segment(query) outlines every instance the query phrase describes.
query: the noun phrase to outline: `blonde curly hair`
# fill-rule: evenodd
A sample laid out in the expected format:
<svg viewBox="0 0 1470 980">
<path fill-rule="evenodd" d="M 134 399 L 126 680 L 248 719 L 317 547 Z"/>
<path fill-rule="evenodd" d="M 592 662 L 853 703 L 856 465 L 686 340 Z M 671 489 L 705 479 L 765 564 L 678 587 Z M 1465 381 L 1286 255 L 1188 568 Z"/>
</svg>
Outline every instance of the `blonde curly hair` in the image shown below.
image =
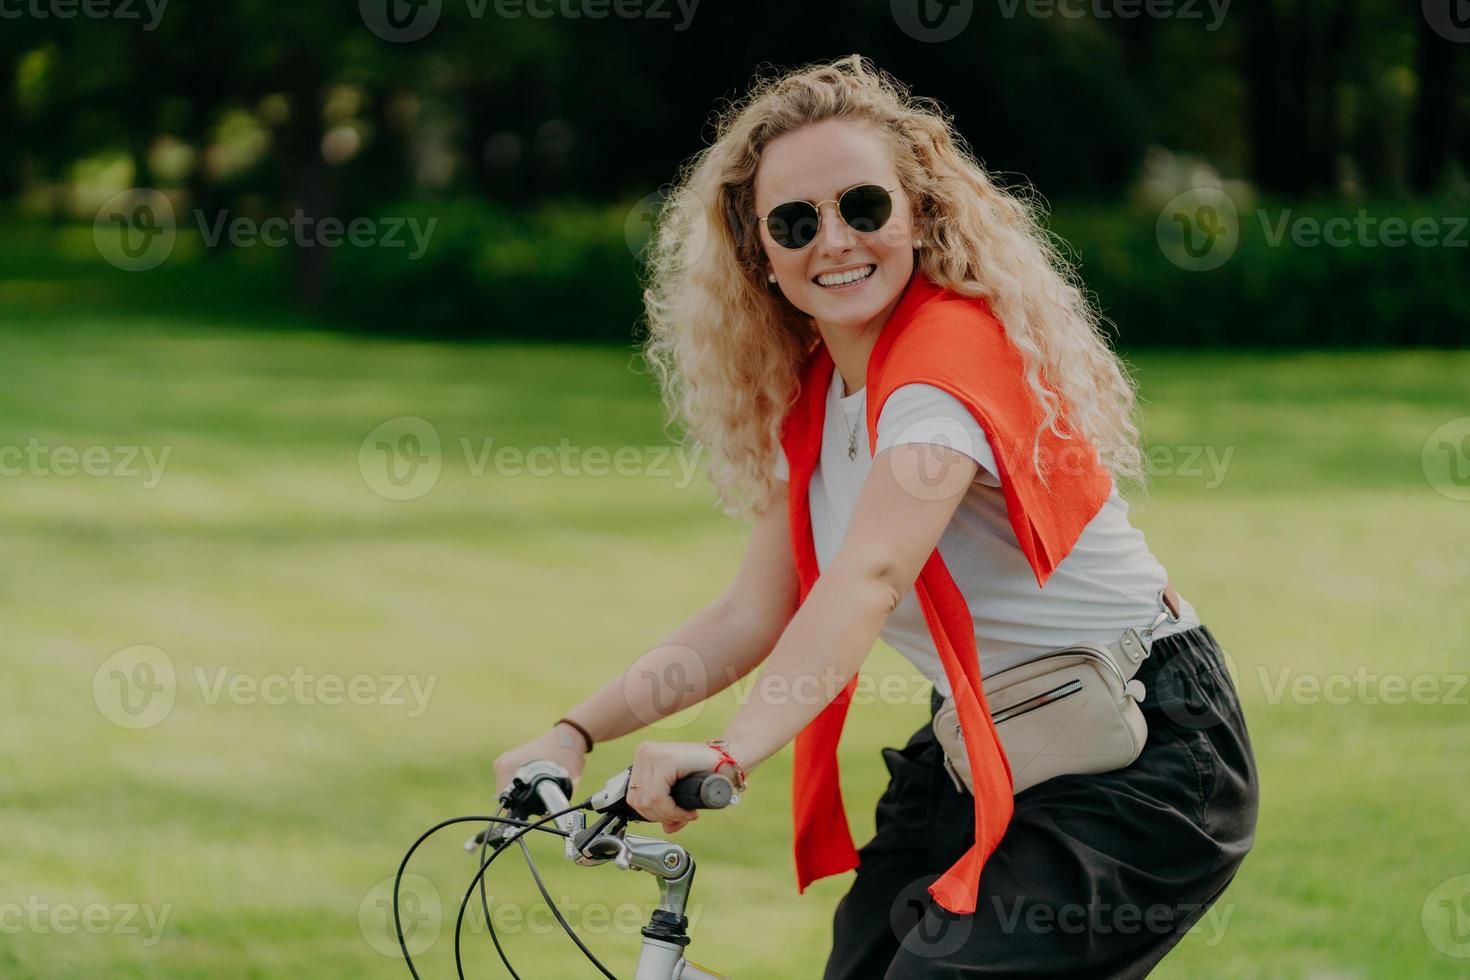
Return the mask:
<svg viewBox="0 0 1470 980">
<path fill-rule="evenodd" d="M 773 472 L 782 420 L 798 394 L 802 363 L 820 339 L 811 319 L 765 282 L 763 252 L 754 217 L 754 181 L 763 149 L 776 138 L 810 124 L 835 119 L 868 123 L 886 139 L 904 190 L 916 206 L 925 245 L 917 254 L 919 271 L 944 288 L 986 300 L 1024 361 L 1027 383 L 1044 409 L 1032 462 L 1038 466 L 1041 431 L 1075 431 L 1095 448 L 1116 479 L 1144 484 L 1143 459 L 1134 420 L 1136 385 L 1102 333 L 1102 318 L 1092 305 L 1074 269 L 1042 226 L 1045 210 L 1033 198 L 995 184 L 935 100 L 911 96 L 907 88 L 857 53 L 838 60 L 757 78 L 747 96 L 718 115 L 715 141 L 683 166 L 657 218 L 649 249 L 644 292 L 647 336 L 641 353 L 658 378 L 669 423 L 681 422 L 683 448 L 710 453 L 709 474 L 723 511 L 734 517 L 767 507 L 776 489 Z"/>
</svg>

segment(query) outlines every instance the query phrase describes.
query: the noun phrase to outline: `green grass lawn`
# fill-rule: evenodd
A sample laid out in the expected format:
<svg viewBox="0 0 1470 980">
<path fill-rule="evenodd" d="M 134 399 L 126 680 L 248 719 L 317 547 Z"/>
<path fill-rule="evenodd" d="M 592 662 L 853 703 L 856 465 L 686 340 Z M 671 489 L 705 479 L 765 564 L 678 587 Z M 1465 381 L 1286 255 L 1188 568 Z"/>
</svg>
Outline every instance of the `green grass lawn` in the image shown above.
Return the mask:
<svg viewBox="0 0 1470 980">
<path fill-rule="evenodd" d="M 416 834 L 446 816 L 489 811 L 494 754 L 533 735 L 721 591 L 740 557 L 743 529 L 719 515 L 703 477 L 687 484 L 673 467 L 632 475 L 475 473 L 483 446 L 655 447 L 666 443 L 649 378 L 631 372 L 626 349 L 441 345 L 317 334 L 243 316 L 231 323 L 70 313 L 0 322 L 0 447 L 94 447 L 94 475 L 27 472 L 2 478 L 0 704 L 0 976 L 7 978 L 397 978 L 408 974 L 384 943 L 383 884 Z M 1140 355 L 1134 359 L 1147 401 L 1147 440 L 1176 461 L 1132 511 L 1155 551 L 1232 656 L 1261 770 L 1263 800 L 1256 846 L 1228 893 L 1224 935 L 1197 928 L 1156 971 L 1161 978 L 1417 978 L 1470 976 L 1470 878 L 1470 776 L 1470 690 L 1454 684 L 1470 667 L 1470 503 L 1435 491 L 1420 462 L 1429 434 L 1470 410 L 1470 352 Z M 766 765 L 737 811 L 708 815 L 677 835 L 701 866 L 693 897 L 694 959 L 740 978 L 814 978 L 825 960 L 832 911 L 851 875 L 823 880 L 798 898 L 790 861 L 789 747 Z M 550 838 L 533 842 L 547 885 L 615 972 L 630 977 L 641 922 L 657 895 L 649 877 L 571 866 Z M 508 853 L 493 877 L 507 951 L 527 979 L 597 976 L 545 916 L 523 861 Z M 861 843 L 886 776 L 878 749 L 902 743 L 928 715 L 919 686 L 911 703 L 856 706 L 841 746 L 849 817 Z M 386 500 L 365 481 L 358 451 L 376 425 L 400 415 L 428 419 L 445 446 L 438 484 L 413 500 Z M 152 727 L 122 728 L 107 658 L 139 645 L 158 649 L 176 673 L 173 708 Z M 452 916 L 472 869 L 457 828 L 424 849 L 417 864 L 447 919 L 421 958 L 425 978 L 453 976 Z M 627 763 L 639 738 L 710 738 L 737 705 L 730 690 L 673 727 L 598 746 L 580 786 L 589 790 Z M 1435 685 L 1432 703 L 1294 696 L 1292 686 L 1360 672 Z M 381 683 L 376 703 L 267 702 L 270 681 L 299 673 Z M 504 976 L 482 925 L 471 932 L 469 976 Z M 170 453 L 154 486 L 140 457 L 126 473 L 125 446 Z M 909 677 L 904 660 L 880 646 L 864 670 Z M 386 688 L 392 674 L 434 685 L 425 702 Z"/>
</svg>

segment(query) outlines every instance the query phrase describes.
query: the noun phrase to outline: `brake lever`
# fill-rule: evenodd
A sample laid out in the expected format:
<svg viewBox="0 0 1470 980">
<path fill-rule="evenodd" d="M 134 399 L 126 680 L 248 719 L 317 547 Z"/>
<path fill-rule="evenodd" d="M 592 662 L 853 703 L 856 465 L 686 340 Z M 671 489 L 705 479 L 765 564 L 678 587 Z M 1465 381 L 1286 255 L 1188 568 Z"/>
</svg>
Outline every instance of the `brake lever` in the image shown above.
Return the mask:
<svg viewBox="0 0 1470 980">
<path fill-rule="evenodd" d="M 632 773 L 632 767 L 629 766 L 609 778 L 601 790 L 592 796 L 590 800 L 592 808 L 598 812 L 605 813 L 616 808 L 621 804 L 625 804 L 628 787 Z"/>
<path fill-rule="evenodd" d="M 594 824 L 568 838 L 567 845 L 568 854 L 576 863 L 586 866 L 592 866 L 603 863 L 610 859 L 625 869 L 629 848 L 622 836 L 628 827 L 627 819 L 616 813 L 606 813 Z M 613 850 L 609 853 L 597 853 L 609 844 Z"/>
<path fill-rule="evenodd" d="M 565 803 L 572 792 L 572 782 L 565 768 L 555 763 L 539 761 L 522 766 L 510 783 L 499 795 L 500 810 L 497 814 L 528 821 L 535 817 L 551 813 L 537 790 L 544 781 L 553 784 L 563 798 L 560 802 Z M 463 845 L 466 852 L 472 852 L 488 843 L 499 845 L 517 833 L 519 828 L 512 824 L 495 822 L 471 838 Z M 585 826 L 583 814 L 573 813 L 556 819 L 564 830 L 575 831 Z"/>
</svg>

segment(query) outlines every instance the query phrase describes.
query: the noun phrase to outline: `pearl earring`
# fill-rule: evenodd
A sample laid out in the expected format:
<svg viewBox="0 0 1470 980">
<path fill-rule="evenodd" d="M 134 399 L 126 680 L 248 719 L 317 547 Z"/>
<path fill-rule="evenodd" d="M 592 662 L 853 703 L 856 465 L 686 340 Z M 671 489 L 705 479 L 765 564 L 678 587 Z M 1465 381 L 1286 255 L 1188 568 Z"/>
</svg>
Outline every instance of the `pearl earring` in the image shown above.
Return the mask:
<svg viewBox="0 0 1470 980">
<path fill-rule="evenodd" d="M 914 249 L 918 249 L 922 247 L 923 243 L 921 239 L 915 239 L 913 242 Z"/>
<path fill-rule="evenodd" d="M 769 282 L 773 284 L 777 282 L 777 277 L 774 272 L 770 272 L 767 277 Z"/>
</svg>

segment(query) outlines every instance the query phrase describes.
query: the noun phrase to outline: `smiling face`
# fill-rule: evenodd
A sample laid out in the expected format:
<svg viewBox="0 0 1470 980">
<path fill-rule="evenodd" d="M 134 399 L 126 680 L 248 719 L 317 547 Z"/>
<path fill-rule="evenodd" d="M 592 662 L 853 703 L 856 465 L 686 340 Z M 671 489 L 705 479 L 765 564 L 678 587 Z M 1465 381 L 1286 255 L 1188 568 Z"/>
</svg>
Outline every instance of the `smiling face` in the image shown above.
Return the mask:
<svg viewBox="0 0 1470 980">
<path fill-rule="evenodd" d="M 782 293 L 795 307 L 813 317 L 821 331 L 859 334 L 882 321 L 897 303 L 914 269 L 914 224 L 910 200 L 903 190 L 887 145 L 873 127 L 845 120 L 826 120 L 780 136 L 765 147 L 754 182 L 756 214 L 765 219 L 776 205 L 791 201 L 822 202 L 820 226 L 810 244 L 799 250 L 786 249 L 773 238 L 767 221 L 760 221 L 761 242 L 770 268 Z M 857 232 L 840 217 L 835 201 L 847 188 L 870 183 L 892 191 L 892 213 L 885 225 L 871 232 Z"/>
</svg>

